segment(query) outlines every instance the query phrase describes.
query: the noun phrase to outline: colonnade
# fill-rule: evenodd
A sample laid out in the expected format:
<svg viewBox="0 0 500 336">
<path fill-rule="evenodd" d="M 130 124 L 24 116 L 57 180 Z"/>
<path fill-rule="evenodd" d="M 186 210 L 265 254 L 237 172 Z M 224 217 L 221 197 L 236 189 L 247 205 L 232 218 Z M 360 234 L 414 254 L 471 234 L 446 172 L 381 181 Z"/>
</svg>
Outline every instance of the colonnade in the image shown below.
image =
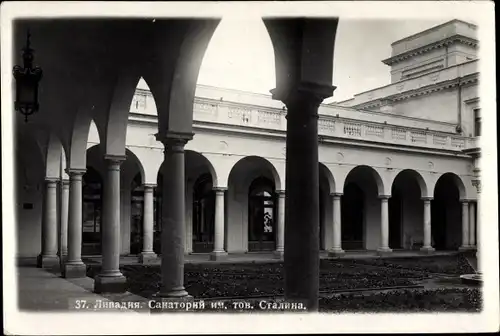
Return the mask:
<svg viewBox="0 0 500 336">
<path fill-rule="evenodd" d="M 81 246 L 81 214 L 81 193 L 75 192 L 82 189 L 82 176 L 85 171 L 69 171 L 70 181 L 64 180 L 46 179 L 45 190 L 42 232 L 42 250 L 38 258 L 39 267 L 58 264 L 58 255 L 65 257 L 67 262 L 64 270 L 68 277 L 82 275 L 81 251 L 76 246 Z M 107 158 L 107 176 L 104 196 L 103 252 L 103 275 L 118 277 L 120 224 L 120 198 L 118 194 L 120 187 L 120 164 L 125 158 Z M 144 193 L 142 250 L 139 256 L 139 262 L 146 263 L 157 259 L 153 246 L 154 200 L 153 196 L 155 185 L 144 184 Z M 226 188 L 214 188 L 215 200 L 214 250 L 210 255 L 210 260 L 219 260 L 226 257 L 228 253 L 224 250 L 225 232 L 225 198 Z M 462 241 L 460 250 L 474 249 L 476 242 L 476 201 L 461 200 L 462 218 Z M 338 256 L 346 253 L 342 248 L 342 233 L 341 210 L 342 194 L 334 192 L 331 196 L 333 213 L 332 222 L 325 225 L 332 225 L 332 245 L 328 252 L 329 256 Z M 278 258 L 283 258 L 285 244 L 285 204 L 286 194 L 284 190 L 278 190 L 277 223 L 276 249 L 275 253 Z M 379 196 L 381 217 L 379 253 L 390 253 L 389 236 L 388 195 Z M 431 205 L 432 197 L 423 197 L 423 245 L 420 250 L 429 253 L 434 251 L 431 236 Z M 167 204 L 185 214 L 181 210 L 186 206 L 175 202 Z M 57 201 L 58 183 L 60 183 L 60 195 L 59 215 L 57 211 Z M 168 238 L 175 241 L 185 238 L 178 236 L 181 232 L 177 232 L 177 237 Z M 68 218 L 72 225 L 68 226 Z M 70 198 L 70 184 L 72 192 Z"/>
</svg>

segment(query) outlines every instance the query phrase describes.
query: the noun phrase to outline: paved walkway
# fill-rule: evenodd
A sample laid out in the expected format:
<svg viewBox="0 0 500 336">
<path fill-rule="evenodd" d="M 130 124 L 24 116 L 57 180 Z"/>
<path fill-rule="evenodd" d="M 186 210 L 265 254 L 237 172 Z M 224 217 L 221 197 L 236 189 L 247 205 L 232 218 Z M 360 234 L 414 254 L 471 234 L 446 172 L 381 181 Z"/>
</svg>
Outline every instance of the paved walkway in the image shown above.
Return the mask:
<svg viewBox="0 0 500 336">
<path fill-rule="evenodd" d="M 20 311 L 30 312 L 65 311 L 86 311 L 90 312 L 95 311 L 126 311 L 130 312 L 143 311 L 149 311 L 146 299 L 142 297 L 129 293 L 100 295 L 93 293 L 94 280 L 88 277 L 79 279 L 68 279 L 62 278 L 58 269 L 44 269 L 36 268 L 31 259 L 26 259 L 17 267 L 18 287 L 18 306 Z M 141 304 L 133 307 L 128 307 L 124 304 L 128 302 L 141 302 Z"/>
</svg>

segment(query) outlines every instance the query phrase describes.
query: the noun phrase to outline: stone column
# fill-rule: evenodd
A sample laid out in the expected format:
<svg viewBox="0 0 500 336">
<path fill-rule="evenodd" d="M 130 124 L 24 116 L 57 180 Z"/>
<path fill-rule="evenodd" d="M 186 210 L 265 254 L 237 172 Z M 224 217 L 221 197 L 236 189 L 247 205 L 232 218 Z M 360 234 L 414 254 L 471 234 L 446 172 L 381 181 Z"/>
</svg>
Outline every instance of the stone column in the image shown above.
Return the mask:
<svg viewBox="0 0 500 336">
<path fill-rule="evenodd" d="M 318 108 L 325 96 L 320 92 L 323 88 L 301 84 L 301 86 L 286 92 L 273 92 L 275 99 L 278 95 L 287 106 L 286 167 L 285 234 L 284 257 L 285 279 L 285 297 L 287 301 L 301 303 L 310 311 L 317 311 L 318 307 L 319 283 L 319 186 L 318 153 Z"/>
<path fill-rule="evenodd" d="M 69 202 L 68 219 L 68 256 L 64 268 L 64 277 L 69 278 L 77 278 L 86 277 L 86 266 L 81 259 L 82 243 L 82 177 L 85 172 L 85 169 L 67 169 L 67 172 L 70 177 Z"/>
<path fill-rule="evenodd" d="M 469 204 L 468 200 L 461 200 L 462 208 L 462 244 L 459 249 L 460 250 L 468 250 L 470 249 L 469 244 Z"/>
<path fill-rule="evenodd" d="M 215 196 L 215 221 L 214 244 L 214 251 L 210 255 L 210 260 L 219 260 L 223 259 L 227 256 L 227 252 L 224 249 L 224 228 L 225 230 L 224 221 L 224 197 L 226 189 L 224 188 L 214 188 Z"/>
<path fill-rule="evenodd" d="M 474 202 L 470 202 L 469 207 L 469 244 L 470 248 L 475 248 L 476 243 L 475 239 L 476 223 L 476 205 Z"/>
<path fill-rule="evenodd" d="M 435 251 L 435 250 L 432 246 L 431 235 L 432 237 L 431 222 L 431 203 L 432 197 L 423 197 L 422 199 L 424 203 L 423 229 L 424 233 L 424 241 L 423 245 L 420 250 L 423 252 L 428 253 Z"/>
<path fill-rule="evenodd" d="M 156 139 L 164 144 L 165 148 L 165 157 L 162 168 L 163 180 L 162 191 L 163 189 L 162 206 L 161 257 L 162 283 L 157 298 L 186 298 L 190 297 L 184 287 L 184 257 L 185 233 L 186 229 L 185 224 L 185 164 L 184 145 L 192 138 L 192 134 L 168 132 L 168 134 L 157 134 Z"/>
<path fill-rule="evenodd" d="M 154 217 L 154 199 L 153 194 L 155 185 L 144 184 L 144 195 L 143 218 L 143 242 L 142 251 L 139 257 L 139 262 L 144 264 L 156 260 L 157 256 L 153 250 L 154 220 L 153 215 Z"/>
<path fill-rule="evenodd" d="M 381 234 L 380 246 L 377 251 L 381 254 L 389 253 L 393 251 L 389 247 L 389 218 L 388 214 L 389 210 L 388 199 L 391 197 L 388 195 L 383 195 L 379 197 L 381 201 L 381 230 L 380 234 Z"/>
<path fill-rule="evenodd" d="M 60 230 L 61 239 L 60 254 L 63 256 L 67 256 L 68 250 L 67 243 L 68 245 L 68 220 L 69 198 L 69 184 L 70 184 L 68 180 L 63 180 L 62 183 L 61 193 L 60 224 Z"/>
<path fill-rule="evenodd" d="M 282 259 L 284 255 L 284 248 L 285 226 L 285 191 L 280 190 L 276 192 L 278 196 L 278 206 L 277 239 L 275 254 L 276 258 Z"/>
<path fill-rule="evenodd" d="M 59 261 L 57 254 L 58 245 L 57 234 L 58 230 L 57 225 L 57 179 L 45 179 L 45 188 L 44 203 L 42 224 L 41 241 L 42 249 L 40 254 L 37 259 L 37 267 L 41 268 L 46 267 L 52 267 L 57 265 Z"/>
<path fill-rule="evenodd" d="M 126 291 L 126 279 L 121 272 L 119 268 L 120 262 L 120 242 L 121 238 L 120 231 L 120 207 L 121 203 L 120 190 L 120 164 L 127 159 L 123 156 L 106 155 L 105 159 L 107 166 L 107 174 L 105 182 L 103 200 L 102 244 L 102 265 L 100 274 L 96 278 L 94 284 L 94 292 L 99 293 L 120 293 Z"/>
<path fill-rule="evenodd" d="M 342 194 L 335 193 L 331 195 L 333 200 L 333 248 L 329 251 L 328 255 L 333 257 L 341 255 L 345 253 L 341 246 L 341 198 Z"/>
</svg>

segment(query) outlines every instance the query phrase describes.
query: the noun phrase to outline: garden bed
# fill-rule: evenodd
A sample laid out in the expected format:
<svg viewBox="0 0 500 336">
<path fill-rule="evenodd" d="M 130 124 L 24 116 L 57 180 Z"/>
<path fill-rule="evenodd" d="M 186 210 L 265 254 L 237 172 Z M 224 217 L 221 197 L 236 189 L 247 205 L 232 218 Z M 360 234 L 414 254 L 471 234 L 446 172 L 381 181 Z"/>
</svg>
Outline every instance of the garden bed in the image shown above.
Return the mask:
<svg viewBox="0 0 500 336">
<path fill-rule="evenodd" d="M 459 254 L 458 255 L 448 256 L 425 256 L 417 258 L 413 257 L 401 258 L 387 258 L 367 259 L 343 260 L 343 262 L 362 267 L 362 265 L 366 265 L 381 266 L 393 269 L 410 270 L 414 272 L 419 272 L 439 274 L 444 274 L 457 276 L 465 274 L 475 273 L 474 270 L 463 255 Z"/>
<path fill-rule="evenodd" d="M 186 290 L 196 298 L 270 296 L 270 297 L 283 295 L 284 277 L 283 263 L 261 264 L 226 264 L 186 265 L 184 282 Z M 419 281 L 427 277 L 421 273 L 403 269 L 365 269 L 359 266 L 327 261 L 322 261 L 320 271 L 320 291 L 324 292 L 365 288 L 383 288 L 397 286 L 413 286 Z M 128 265 L 120 268 L 128 280 L 128 290 L 133 293 L 148 298 L 158 291 L 161 280 L 161 269 L 159 265 Z M 100 266 L 88 266 L 88 276 L 93 277 L 98 274 Z"/>
</svg>

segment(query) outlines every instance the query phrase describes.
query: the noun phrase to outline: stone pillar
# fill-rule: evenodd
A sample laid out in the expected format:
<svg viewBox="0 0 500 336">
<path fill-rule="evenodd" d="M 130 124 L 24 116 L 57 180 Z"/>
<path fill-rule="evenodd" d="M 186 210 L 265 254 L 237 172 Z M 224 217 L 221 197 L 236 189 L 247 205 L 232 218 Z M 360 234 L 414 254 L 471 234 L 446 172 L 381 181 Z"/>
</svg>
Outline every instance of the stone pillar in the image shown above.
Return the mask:
<svg viewBox="0 0 500 336">
<path fill-rule="evenodd" d="M 57 225 L 57 179 L 45 179 L 45 188 L 44 203 L 42 225 L 42 230 L 41 234 L 42 240 L 41 242 L 42 248 L 41 252 L 37 259 L 37 267 L 41 268 L 46 267 L 52 267 L 58 265 L 59 260 L 57 255 L 58 243 L 57 234 L 58 230 Z"/>
<path fill-rule="evenodd" d="M 469 202 L 466 200 L 461 200 L 462 208 L 462 244 L 459 249 L 460 250 L 468 250 L 470 249 L 469 244 Z"/>
<path fill-rule="evenodd" d="M 215 221 L 214 244 L 214 251 L 210 255 L 210 260 L 218 260 L 223 259 L 227 256 L 227 252 L 224 249 L 224 232 L 225 228 L 224 221 L 224 197 L 226 189 L 224 188 L 214 188 L 215 196 Z"/>
<path fill-rule="evenodd" d="M 470 248 L 475 248 L 476 243 L 475 239 L 476 223 L 476 205 L 474 202 L 470 202 L 469 207 L 469 244 Z"/>
<path fill-rule="evenodd" d="M 94 292 L 99 293 L 118 293 L 126 291 L 126 279 L 121 272 L 119 268 L 120 260 L 120 239 L 121 241 L 120 228 L 120 165 L 127 157 L 106 155 L 105 159 L 107 166 L 107 174 L 105 182 L 103 200 L 102 244 L 102 265 L 100 274 L 96 277 L 94 285 Z"/>
<path fill-rule="evenodd" d="M 139 257 L 139 262 L 144 264 L 156 260 L 157 256 L 153 250 L 154 220 L 153 215 L 154 217 L 154 199 L 153 194 L 155 185 L 150 185 L 144 184 L 144 195 L 143 218 L 143 242 L 142 251 Z"/>
<path fill-rule="evenodd" d="M 61 220 L 60 225 L 61 244 L 60 251 L 62 256 L 67 256 L 68 252 L 68 220 L 69 198 L 69 188 L 70 182 L 67 180 L 62 180 L 61 201 L 61 205 L 60 212 Z"/>
<path fill-rule="evenodd" d="M 85 172 L 85 169 L 67 169 L 67 172 L 70 177 L 69 202 L 68 219 L 68 253 L 67 260 L 64 267 L 64 277 L 69 278 L 77 278 L 86 277 L 86 266 L 81 259 L 82 243 L 82 177 Z"/>
<path fill-rule="evenodd" d="M 284 249 L 285 227 L 285 191 L 280 190 L 276 192 L 278 196 L 278 206 L 277 239 L 275 254 L 276 258 L 282 259 L 284 255 Z"/>
<path fill-rule="evenodd" d="M 385 195 L 379 196 L 381 203 L 381 217 L 380 246 L 377 251 L 381 254 L 389 253 L 393 251 L 389 247 L 389 218 L 388 214 L 389 210 L 388 200 L 391 196 Z"/>
<path fill-rule="evenodd" d="M 329 256 L 337 256 L 342 255 L 345 253 L 341 246 L 341 198 L 342 194 L 335 193 L 332 194 L 333 204 L 333 247 L 329 252 Z"/>
<path fill-rule="evenodd" d="M 423 252 L 428 253 L 435 251 L 436 250 L 432 247 L 432 243 L 431 236 L 432 238 L 431 221 L 431 203 L 432 197 L 423 197 L 422 199 L 424 203 L 423 229 L 424 233 L 424 241 L 423 245 L 420 250 Z"/>
<path fill-rule="evenodd" d="M 164 144 L 165 148 L 165 158 L 162 167 L 163 183 L 162 188 L 163 192 L 162 203 L 161 260 L 162 282 L 159 293 L 157 295 L 158 298 L 186 298 L 190 297 L 184 287 L 184 257 L 185 233 L 186 229 L 185 222 L 185 164 L 184 145 L 192 138 L 192 134 L 178 133 L 169 132 L 168 134 L 157 134 L 156 139 Z"/>
<path fill-rule="evenodd" d="M 318 108 L 324 97 L 318 88 L 305 85 L 299 87 L 284 94 L 280 92 L 273 92 L 275 97 L 283 94 L 282 101 L 287 105 L 286 167 L 285 234 L 284 257 L 285 279 L 285 297 L 287 301 L 301 303 L 310 311 L 317 311 L 318 307 L 319 285 L 319 196 L 318 141 Z"/>
</svg>

